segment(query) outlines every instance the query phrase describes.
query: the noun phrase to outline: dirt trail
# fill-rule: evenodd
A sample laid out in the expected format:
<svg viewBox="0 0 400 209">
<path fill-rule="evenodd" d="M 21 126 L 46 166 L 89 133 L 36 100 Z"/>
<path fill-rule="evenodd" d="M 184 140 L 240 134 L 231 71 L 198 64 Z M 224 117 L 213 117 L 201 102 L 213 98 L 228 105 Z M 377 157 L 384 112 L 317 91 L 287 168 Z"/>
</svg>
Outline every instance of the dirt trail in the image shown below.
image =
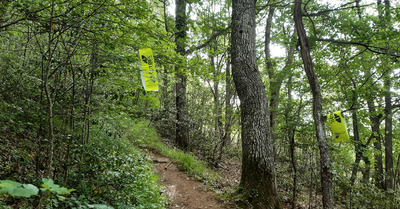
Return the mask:
<svg viewBox="0 0 400 209">
<path fill-rule="evenodd" d="M 208 190 L 205 185 L 198 181 L 194 180 L 189 176 L 179 170 L 176 164 L 170 161 L 171 160 L 154 152 L 150 154 L 150 158 L 153 160 L 155 169 L 158 174 L 161 181 L 166 188 L 167 195 L 171 202 L 169 206 L 170 209 L 174 208 L 189 209 L 210 209 L 229 208 L 233 208 L 230 206 L 225 204 L 215 196 L 217 195 L 213 192 Z"/>
</svg>

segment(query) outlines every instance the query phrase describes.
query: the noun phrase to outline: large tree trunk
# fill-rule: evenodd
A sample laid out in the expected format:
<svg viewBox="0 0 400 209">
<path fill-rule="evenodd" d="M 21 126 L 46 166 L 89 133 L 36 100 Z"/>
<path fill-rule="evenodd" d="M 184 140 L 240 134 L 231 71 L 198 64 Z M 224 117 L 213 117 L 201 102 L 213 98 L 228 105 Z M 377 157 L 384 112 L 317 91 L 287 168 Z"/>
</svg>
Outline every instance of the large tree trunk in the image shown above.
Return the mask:
<svg viewBox="0 0 400 209">
<path fill-rule="evenodd" d="M 183 149 L 187 149 L 189 145 L 189 132 L 187 116 L 187 111 L 186 88 L 186 82 L 187 78 L 185 74 L 183 69 L 176 67 L 176 109 L 177 113 L 176 118 L 177 122 L 176 129 L 176 142 L 179 147 Z M 187 18 L 186 11 L 186 0 L 176 0 L 176 22 L 175 24 L 177 31 L 175 35 L 176 51 L 179 54 L 183 56 L 185 55 L 185 42 L 187 31 L 187 26 L 186 22 Z"/>
<path fill-rule="evenodd" d="M 232 73 L 237 92 L 240 100 L 242 133 L 242 175 L 240 185 L 245 198 L 256 208 L 282 208 L 277 192 L 276 177 L 273 153 L 273 148 L 270 136 L 269 112 L 268 101 L 266 95 L 265 87 L 262 81 L 257 65 L 255 40 L 256 36 L 255 32 L 256 24 L 255 20 L 256 12 L 256 0 L 233 0 L 232 4 L 233 8 L 232 21 Z"/>
<path fill-rule="evenodd" d="M 319 84 L 317 79 L 312 60 L 310 53 L 309 41 L 306 34 L 302 20 L 301 3 L 303 2 L 300 0 L 295 0 L 294 11 L 294 18 L 296 30 L 299 38 L 301 49 L 301 53 L 303 61 L 304 68 L 308 78 L 313 97 L 313 115 L 320 154 L 321 179 L 323 198 L 323 208 L 328 209 L 334 208 L 334 201 L 332 180 L 331 165 L 331 156 L 329 146 L 327 141 L 325 129 L 325 125 L 323 120 L 322 105 L 322 98 Z"/>
</svg>

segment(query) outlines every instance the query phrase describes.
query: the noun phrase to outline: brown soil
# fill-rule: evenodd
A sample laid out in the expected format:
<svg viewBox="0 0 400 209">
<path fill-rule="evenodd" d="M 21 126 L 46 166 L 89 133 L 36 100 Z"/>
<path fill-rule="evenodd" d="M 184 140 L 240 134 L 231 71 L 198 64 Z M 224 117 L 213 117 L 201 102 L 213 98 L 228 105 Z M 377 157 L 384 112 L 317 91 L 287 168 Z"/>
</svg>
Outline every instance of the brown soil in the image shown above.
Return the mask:
<svg viewBox="0 0 400 209">
<path fill-rule="evenodd" d="M 169 208 L 196 209 L 204 209 L 235 208 L 235 206 L 231 204 L 225 203 L 217 197 L 215 193 L 211 191 L 202 183 L 194 179 L 190 176 L 180 171 L 175 163 L 171 162 L 171 160 L 157 153 L 153 152 L 150 155 L 150 157 L 154 163 L 154 167 L 159 176 L 159 177 L 166 189 L 166 195 L 170 200 Z"/>
</svg>

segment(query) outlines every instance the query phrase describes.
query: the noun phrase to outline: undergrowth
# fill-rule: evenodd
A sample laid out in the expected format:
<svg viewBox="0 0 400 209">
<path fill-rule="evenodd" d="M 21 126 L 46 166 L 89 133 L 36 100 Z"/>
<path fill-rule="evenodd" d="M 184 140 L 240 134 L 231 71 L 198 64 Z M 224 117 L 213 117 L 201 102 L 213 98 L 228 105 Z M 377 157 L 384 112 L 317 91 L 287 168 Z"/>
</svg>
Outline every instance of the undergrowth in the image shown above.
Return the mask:
<svg viewBox="0 0 400 209">
<path fill-rule="evenodd" d="M 0 184 L 0 208 L 122 208 L 165 208 L 167 200 L 161 194 L 162 186 L 158 183 L 158 178 L 152 168 L 152 163 L 142 151 L 131 143 L 132 140 L 138 140 L 144 132 L 134 135 L 130 134 L 128 139 L 126 130 L 135 125 L 131 118 L 123 114 L 116 114 L 105 117 L 98 115 L 98 123 L 91 127 L 91 136 L 88 143 L 82 144 L 77 141 L 70 145 L 70 150 L 68 158 L 57 158 L 57 165 L 52 182 L 63 187 L 70 189 L 71 193 L 62 198 L 56 195 L 35 189 L 33 195 L 15 196 L 11 189 L 8 193 L 1 192 L 2 186 Z M 27 185 L 31 188 L 41 188 L 41 175 L 35 176 L 32 169 L 34 160 L 26 161 L 24 165 L 17 161 L 13 161 L 3 158 L 4 164 L 11 168 L 18 166 L 19 170 L 28 172 L 19 172 L 9 176 L 7 172 L 0 172 L 0 180 L 9 180 L 2 183 L 11 182 L 17 186 L 20 184 Z M 4 136 L 3 141 L 7 150 L 22 150 L 16 144 Z M 23 153 L 31 153 L 34 148 L 25 145 Z M 68 169 L 62 166 L 68 164 Z"/>
<path fill-rule="evenodd" d="M 70 183 L 74 185 L 80 185 L 75 188 L 79 191 L 82 191 L 89 196 L 92 202 L 104 202 L 118 208 L 163 208 L 166 202 L 165 198 L 160 195 L 161 187 L 157 182 L 157 177 L 154 173 L 151 167 L 151 163 L 139 149 L 135 147 L 125 138 L 120 138 L 110 137 L 103 132 L 99 132 L 98 137 L 92 140 L 90 144 L 85 147 L 80 157 L 84 159 L 86 163 L 80 166 L 79 172 L 75 173 Z"/>
</svg>

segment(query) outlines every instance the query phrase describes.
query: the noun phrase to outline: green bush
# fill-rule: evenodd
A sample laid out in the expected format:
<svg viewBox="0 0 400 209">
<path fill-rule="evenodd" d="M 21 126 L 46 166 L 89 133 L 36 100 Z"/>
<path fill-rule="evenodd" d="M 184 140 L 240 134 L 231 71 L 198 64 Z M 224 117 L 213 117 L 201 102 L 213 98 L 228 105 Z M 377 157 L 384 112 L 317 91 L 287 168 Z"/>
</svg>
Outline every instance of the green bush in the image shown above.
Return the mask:
<svg viewBox="0 0 400 209">
<path fill-rule="evenodd" d="M 382 208 L 398 208 L 400 204 L 400 189 L 392 190 L 388 190 L 386 191 L 378 188 L 371 183 L 359 183 L 352 186 L 350 190 L 346 199 L 346 204 L 350 208 L 358 208 L 362 209 L 377 208 L 375 209 Z"/>
<path fill-rule="evenodd" d="M 40 193 L 38 188 L 34 185 L 30 184 L 22 184 L 18 182 L 10 180 L 0 180 L 0 196 L 6 199 L 0 206 L 3 208 L 11 208 L 10 206 L 6 206 L 7 202 L 13 204 L 17 204 L 19 208 L 29 208 L 34 206 L 38 198 L 39 200 L 36 208 L 52 208 L 62 206 L 58 204 L 67 199 L 66 195 L 67 196 L 71 194 L 71 192 L 76 191 L 75 189 L 69 189 L 62 187 L 57 184 L 56 185 L 52 179 L 43 178 L 42 180 L 43 184 L 41 184 Z"/>
<path fill-rule="evenodd" d="M 93 138 L 90 143 L 77 150 L 77 154 L 82 162 L 75 173 L 73 172 L 68 185 L 78 185 L 76 189 L 90 201 L 88 202 L 105 203 L 118 208 L 163 208 L 167 200 L 160 195 L 161 187 L 157 182 L 157 177 L 154 173 L 151 167 L 151 162 L 143 154 L 128 141 L 122 137 L 110 136 L 104 131 L 93 129 L 97 133 Z"/>
</svg>

